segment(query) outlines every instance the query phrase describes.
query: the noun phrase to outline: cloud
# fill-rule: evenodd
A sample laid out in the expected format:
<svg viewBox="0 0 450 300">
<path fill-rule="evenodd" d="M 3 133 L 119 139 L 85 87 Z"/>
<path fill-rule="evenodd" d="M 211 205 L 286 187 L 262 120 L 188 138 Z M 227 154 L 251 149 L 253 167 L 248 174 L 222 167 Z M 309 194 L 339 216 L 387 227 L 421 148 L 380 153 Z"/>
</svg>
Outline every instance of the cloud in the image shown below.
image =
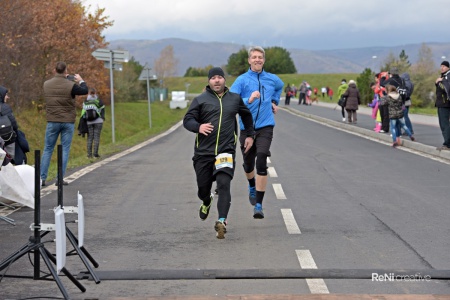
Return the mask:
<svg viewBox="0 0 450 300">
<path fill-rule="evenodd" d="M 150 1 L 138 0 L 84 0 L 83 4 L 106 9 L 105 12 L 115 24 L 104 32 L 108 40 L 123 38 L 142 39 L 182 38 L 199 41 L 223 41 L 244 44 L 252 43 L 268 46 L 278 46 L 311 49 L 332 49 L 349 47 L 384 46 L 394 43 L 400 44 L 428 42 L 448 42 L 446 18 L 450 13 L 450 6 L 444 0 L 430 0 L 425 2 L 421 0 L 391 0 L 365 1 L 355 0 L 339 1 L 329 0 L 303 1 L 281 0 L 261 0 L 257 2 L 246 0 L 221 0 L 217 1 L 203 0 L 154 0 Z"/>
</svg>

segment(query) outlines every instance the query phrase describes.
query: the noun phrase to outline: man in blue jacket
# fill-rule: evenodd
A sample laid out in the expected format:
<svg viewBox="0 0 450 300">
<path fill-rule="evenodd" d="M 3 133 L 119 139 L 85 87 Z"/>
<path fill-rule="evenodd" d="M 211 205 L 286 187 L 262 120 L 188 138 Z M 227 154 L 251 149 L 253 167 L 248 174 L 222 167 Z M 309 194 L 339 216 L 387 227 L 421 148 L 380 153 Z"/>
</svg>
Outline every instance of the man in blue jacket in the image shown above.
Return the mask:
<svg viewBox="0 0 450 300">
<path fill-rule="evenodd" d="M 263 48 L 259 46 L 253 46 L 248 51 L 248 62 L 250 66 L 249 70 L 238 77 L 230 88 L 231 92 L 240 94 L 252 114 L 256 134 L 252 148 L 244 154 L 243 147 L 246 134 L 241 134 L 240 139 L 242 153 L 244 162 L 243 166 L 249 183 L 249 199 L 251 204 L 254 205 L 254 212 L 253 217 L 261 220 L 264 216 L 262 205 L 267 183 L 267 159 L 270 155 L 270 148 L 273 136 L 273 132 L 275 124 L 274 114 L 277 113 L 279 101 L 284 85 L 283 81 L 276 75 L 266 72 L 263 68 L 265 61 L 265 52 Z M 240 126 L 241 131 L 246 131 L 241 119 Z M 255 175 L 255 166 L 256 168 L 256 178 Z"/>
</svg>

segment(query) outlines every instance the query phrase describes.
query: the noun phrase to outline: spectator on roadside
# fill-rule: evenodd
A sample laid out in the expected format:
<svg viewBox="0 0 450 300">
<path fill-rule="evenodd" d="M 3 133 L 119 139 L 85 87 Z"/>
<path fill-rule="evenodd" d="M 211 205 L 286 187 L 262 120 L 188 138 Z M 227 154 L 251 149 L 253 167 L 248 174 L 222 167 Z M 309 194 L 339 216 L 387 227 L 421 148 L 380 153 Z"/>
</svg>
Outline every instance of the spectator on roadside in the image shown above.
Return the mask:
<svg viewBox="0 0 450 300">
<path fill-rule="evenodd" d="M 222 240 L 225 236 L 227 223 L 227 218 L 231 203 L 230 183 L 234 175 L 235 166 L 236 138 L 238 131 L 236 117 L 238 113 L 245 127 L 241 132 L 241 137 L 245 140 L 241 147 L 245 155 L 252 147 L 254 134 L 252 114 L 239 95 L 231 92 L 225 85 L 225 76 L 222 68 L 214 67 L 208 71 L 208 85 L 205 92 L 194 98 L 183 120 L 183 124 L 186 129 L 197 134 L 194 150 L 193 164 L 196 176 L 198 190 L 197 195 L 203 203 L 200 207 L 199 216 L 202 221 L 207 219 L 214 196 L 211 192 L 213 181 L 217 181 L 218 197 L 218 219 L 215 223 L 216 237 Z"/>
<path fill-rule="evenodd" d="M 436 98 L 435 107 L 437 107 L 438 116 L 440 128 L 444 139 L 443 145 L 438 147 L 437 146 L 437 150 L 450 150 L 450 65 L 448 61 L 443 61 L 440 66 L 440 70 L 441 74 L 435 81 L 436 91 Z"/>
<path fill-rule="evenodd" d="M 413 135 L 415 133 L 414 132 L 411 121 L 409 117 L 409 109 L 412 104 L 411 96 L 414 90 L 414 84 L 411 82 L 409 74 L 405 72 L 400 76 L 404 83 L 407 91 L 406 101 L 404 101 L 404 115 L 405 123 L 408 128 Z"/>
<path fill-rule="evenodd" d="M 55 69 L 55 76 L 44 82 L 44 96 L 46 104 L 46 112 L 47 124 L 46 129 L 43 155 L 41 161 L 41 174 L 42 186 L 46 185 L 47 176 L 53 151 L 59 136 L 61 137 L 62 153 L 62 171 L 61 178 L 64 178 L 68 162 L 71 145 L 74 131 L 76 115 L 75 96 L 88 94 L 88 87 L 80 75 L 76 74 L 69 80 L 66 63 L 64 62 L 57 62 Z M 63 179 L 62 185 L 69 185 Z"/>
<path fill-rule="evenodd" d="M 328 87 L 327 88 L 327 93 L 329 97 L 329 98 L 332 102 L 333 97 L 333 93 L 334 93 L 332 89 Z"/>
<path fill-rule="evenodd" d="M 293 83 L 291 86 L 292 94 L 292 98 L 298 97 L 297 96 L 297 92 L 298 92 L 297 88 Z"/>
<path fill-rule="evenodd" d="M 8 94 L 8 89 L 0 85 L 0 116 L 7 116 L 11 123 L 12 127 L 12 132 L 0 137 L 4 140 L 4 148 L 6 152 L 10 155 L 12 159 L 14 159 L 15 153 L 15 149 L 16 145 L 15 144 L 17 136 L 18 126 L 17 122 L 13 114 L 11 106 L 7 103 L 10 98 Z"/>
<path fill-rule="evenodd" d="M 307 86 L 307 82 L 305 81 L 303 81 L 299 87 L 299 101 L 298 103 L 299 105 L 303 103 L 305 106 L 306 104 L 306 100 Z"/>
<path fill-rule="evenodd" d="M 389 113 L 387 105 L 382 105 L 380 102 L 378 108 L 379 109 L 381 121 L 382 126 L 381 127 L 380 133 L 385 133 L 389 132 Z M 380 100 L 385 94 L 386 92 L 385 87 L 380 85 L 381 78 L 385 77 L 385 78 L 389 76 L 387 72 L 381 72 L 377 74 L 376 73 L 375 80 L 376 84 L 374 90 L 375 93 L 378 94 Z"/>
<path fill-rule="evenodd" d="M 231 87 L 231 91 L 240 94 L 245 103 L 252 113 L 256 133 L 254 143 L 252 147 L 248 152 L 244 152 L 244 141 L 245 137 L 241 135 L 240 140 L 244 163 L 243 164 L 249 188 L 249 201 L 254 207 L 254 212 L 253 217 L 261 220 L 264 216 L 262 205 L 266 189 L 268 179 L 267 164 L 267 157 L 271 157 L 270 147 L 272 142 L 275 123 L 275 114 L 277 113 L 280 96 L 284 85 L 283 81 L 279 77 L 274 74 L 266 72 L 263 68 L 265 61 L 265 52 L 263 48 L 259 46 L 253 46 L 248 51 L 248 62 L 250 66 L 249 70 L 238 77 Z M 245 129 L 241 120 L 241 130 Z M 256 177 L 255 174 L 255 166 L 256 168 Z"/>
<path fill-rule="evenodd" d="M 380 84 L 382 87 L 386 87 L 387 85 L 391 85 L 396 87 L 398 91 L 399 88 L 404 88 L 404 82 L 402 78 L 400 76 L 398 67 L 394 66 L 390 68 L 390 72 L 386 76 L 382 76 L 380 79 Z M 398 134 L 401 130 L 400 125 L 398 122 L 396 123 L 398 127 L 397 126 L 396 130 Z"/>
<path fill-rule="evenodd" d="M 359 91 L 356 86 L 356 82 L 354 80 L 350 80 L 348 86 L 348 87 L 343 96 L 347 98 L 345 109 L 347 111 L 348 119 L 348 123 L 351 123 L 356 124 L 357 122 L 357 115 L 356 111 L 358 110 L 358 105 L 361 103 Z"/>
<path fill-rule="evenodd" d="M 326 87 L 323 87 L 321 88 L 322 98 L 326 97 L 324 96 L 327 95 L 327 88 Z"/>
<path fill-rule="evenodd" d="M 380 99 L 380 103 L 388 106 L 389 113 L 390 125 L 392 136 L 393 142 L 392 146 L 396 147 L 401 145 L 401 141 L 400 136 L 401 134 L 398 130 L 397 123 L 399 123 L 401 128 L 405 131 L 412 141 L 416 141 L 414 137 L 405 124 L 403 116 L 403 111 L 402 107 L 403 103 L 402 99 L 395 86 L 391 85 L 387 85 L 386 88 L 387 94 Z"/>
<path fill-rule="evenodd" d="M 381 128 L 381 120 L 379 106 L 379 96 L 378 94 L 374 92 L 374 96 L 372 101 L 373 102 L 367 105 L 372 108 L 372 117 L 375 121 L 375 126 L 373 130 L 376 132 L 380 132 Z M 376 85 L 375 81 L 374 83 L 373 81 L 370 86 L 373 91 L 375 91 Z"/>
<path fill-rule="evenodd" d="M 341 85 L 338 87 L 337 94 L 339 100 L 347 90 L 348 89 L 348 85 L 345 78 L 341 80 Z M 345 112 L 345 107 L 343 106 L 341 107 L 342 121 L 344 122 L 346 121 Z"/>
<path fill-rule="evenodd" d="M 287 87 L 285 89 L 285 105 L 289 105 L 290 104 L 290 100 L 292 96 L 292 87 L 291 89 L 290 84 L 287 84 Z"/>
<path fill-rule="evenodd" d="M 101 99 L 100 100 L 94 88 L 90 88 L 89 93 L 86 99 L 83 104 L 82 116 L 86 119 L 88 129 L 87 144 L 87 157 L 91 159 L 92 157 L 100 158 L 99 151 L 100 137 L 103 125 L 105 118 L 105 106 Z"/>
</svg>

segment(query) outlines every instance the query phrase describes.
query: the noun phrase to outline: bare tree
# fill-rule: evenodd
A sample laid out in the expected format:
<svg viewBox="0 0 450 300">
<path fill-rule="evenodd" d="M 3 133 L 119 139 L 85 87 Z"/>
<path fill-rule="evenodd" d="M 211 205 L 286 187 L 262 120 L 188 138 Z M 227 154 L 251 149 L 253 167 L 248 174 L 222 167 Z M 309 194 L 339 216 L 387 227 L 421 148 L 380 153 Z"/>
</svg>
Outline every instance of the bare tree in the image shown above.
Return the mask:
<svg viewBox="0 0 450 300">
<path fill-rule="evenodd" d="M 429 105 L 433 100 L 435 88 L 434 87 L 434 81 L 438 75 L 436 67 L 434 62 L 432 50 L 426 44 L 422 44 L 421 48 L 419 50 L 417 63 L 411 67 L 411 78 L 415 85 L 413 97 L 415 104 L 422 107 Z"/>
<path fill-rule="evenodd" d="M 175 73 L 177 68 L 178 62 L 174 55 L 173 46 L 169 45 L 163 49 L 160 54 L 160 57 L 154 61 L 154 69 L 157 76 L 159 80 L 163 83 L 162 88 L 164 85 L 164 79 L 167 77 L 174 76 Z"/>
</svg>

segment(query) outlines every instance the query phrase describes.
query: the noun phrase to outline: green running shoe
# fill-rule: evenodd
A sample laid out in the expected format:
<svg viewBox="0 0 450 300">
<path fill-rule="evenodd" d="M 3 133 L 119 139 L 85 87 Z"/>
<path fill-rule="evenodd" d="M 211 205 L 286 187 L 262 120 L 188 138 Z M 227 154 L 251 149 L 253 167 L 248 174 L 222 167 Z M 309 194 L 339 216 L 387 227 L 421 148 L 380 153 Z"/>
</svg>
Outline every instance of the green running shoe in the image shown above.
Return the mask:
<svg viewBox="0 0 450 300">
<path fill-rule="evenodd" d="M 209 214 L 210 208 L 214 198 L 214 196 L 211 192 L 210 197 L 211 200 L 210 203 L 208 206 L 205 206 L 203 203 L 200 207 L 199 212 L 199 216 L 202 221 L 206 220 Z"/>
</svg>

